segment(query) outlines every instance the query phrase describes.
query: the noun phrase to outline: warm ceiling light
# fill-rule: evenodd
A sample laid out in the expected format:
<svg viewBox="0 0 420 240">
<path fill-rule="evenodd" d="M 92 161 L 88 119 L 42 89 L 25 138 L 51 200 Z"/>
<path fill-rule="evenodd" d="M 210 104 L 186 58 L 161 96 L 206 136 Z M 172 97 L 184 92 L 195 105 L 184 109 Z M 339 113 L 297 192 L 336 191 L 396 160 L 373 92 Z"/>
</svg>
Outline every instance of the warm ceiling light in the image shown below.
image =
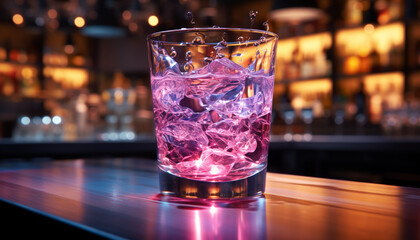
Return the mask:
<svg viewBox="0 0 420 240">
<path fill-rule="evenodd" d="M 75 26 L 81 28 L 85 25 L 85 21 L 83 17 L 78 16 L 78 17 L 75 18 L 74 21 Z"/>
<path fill-rule="evenodd" d="M 323 14 L 322 10 L 318 6 L 317 0 L 301 0 L 297 1 L 291 0 L 283 0 L 281 1 L 275 1 L 273 9 L 269 14 L 269 18 L 274 21 L 282 22 L 286 22 L 298 24 L 302 22 L 315 20 L 321 18 Z"/>
<path fill-rule="evenodd" d="M 148 22 L 150 26 L 154 26 L 158 25 L 159 21 L 158 17 L 154 15 L 151 15 L 150 17 L 149 15 Z"/>
<path fill-rule="evenodd" d="M 67 45 L 65 45 L 64 48 L 64 52 L 69 55 L 73 54 L 74 52 L 74 46 L 69 44 Z"/>
<path fill-rule="evenodd" d="M 49 9 L 47 15 L 48 13 L 48 17 L 52 19 L 58 18 L 57 17 L 58 13 L 57 12 L 55 9 Z"/>
<path fill-rule="evenodd" d="M 24 19 L 22 15 L 20 14 L 14 14 L 12 18 L 13 22 L 17 25 L 21 25 L 24 21 Z"/>
<path fill-rule="evenodd" d="M 132 15 L 130 11 L 128 10 L 124 10 L 126 11 L 123 11 L 122 15 L 123 19 L 127 21 L 131 19 Z"/>
<path fill-rule="evenodd" d="M 138 25 L 136 23 L 132 22 L 129 24 L 129 30 L 133 32 L 136 32 L 138 29 Z"/>
</svg>

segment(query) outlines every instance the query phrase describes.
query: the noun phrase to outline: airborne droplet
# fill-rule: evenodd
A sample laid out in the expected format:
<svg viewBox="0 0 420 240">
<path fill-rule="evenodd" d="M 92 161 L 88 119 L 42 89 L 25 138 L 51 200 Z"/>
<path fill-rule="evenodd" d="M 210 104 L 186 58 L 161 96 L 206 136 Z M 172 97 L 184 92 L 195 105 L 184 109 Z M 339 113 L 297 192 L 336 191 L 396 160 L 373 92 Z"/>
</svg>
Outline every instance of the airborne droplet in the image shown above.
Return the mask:
<svg viewBox="0 0 420 240">
<path fill-rule="evenodd" d="M 265 23 L 264 21 L 262 25 L 265 27 L 266 31 L 269 31 L 269 26 L 268 21 L 265 21 Z"/>
<path fill-rule="evenodd" d="M 258 13 L 258 11 L 252 10 L 249 12 L 249 15 L 251 23 L 251 28 L 252 28 L 256 17 Z"/>
<path fill-rule="evenodd" d="M 175 58 L 177 54 L 177 53 L 174 47 L 171 47 L 170 57 L 173 58 Z"/>
<path fill-rule="evenodd" d="M 193 15 L 190 11 L 186 13 L 187 20 L 194 26 L 196 23 L 194 20 L 194 16 Z"/>
</svg>

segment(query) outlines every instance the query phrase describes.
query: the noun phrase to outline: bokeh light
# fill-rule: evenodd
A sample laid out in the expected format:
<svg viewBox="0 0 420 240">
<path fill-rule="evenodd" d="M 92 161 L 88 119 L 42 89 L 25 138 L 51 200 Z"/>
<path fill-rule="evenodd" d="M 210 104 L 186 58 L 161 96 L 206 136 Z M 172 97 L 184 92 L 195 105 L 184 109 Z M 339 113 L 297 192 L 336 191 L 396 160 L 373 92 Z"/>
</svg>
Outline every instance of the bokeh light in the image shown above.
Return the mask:
<svg viewBox="0 0 420 240">
<path fill-rule="evenodd" d="M 159 22 L 159 20 L 157 16 L 153 15 L 151 15 L 150 17 L 149 15 L 148 22 L 150 26 L 157 26 Z"/>
</svg>

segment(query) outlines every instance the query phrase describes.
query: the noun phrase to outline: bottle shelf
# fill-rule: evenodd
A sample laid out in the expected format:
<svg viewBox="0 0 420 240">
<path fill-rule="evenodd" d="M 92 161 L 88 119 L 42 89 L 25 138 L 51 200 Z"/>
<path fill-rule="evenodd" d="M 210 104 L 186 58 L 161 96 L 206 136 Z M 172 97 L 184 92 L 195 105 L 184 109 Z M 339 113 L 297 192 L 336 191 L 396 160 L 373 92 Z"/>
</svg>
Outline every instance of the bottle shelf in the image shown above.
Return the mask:
<svg viewBox="0 0 420 240">
<path fill-rule="evenodd" d="M 372 75 L 385 74 L 402 73 L 403 71 L 403 69 L 401 68 L 398 68 L 390 70 L 374 71 L 366 73 L 350 74 L 338 74 L 337 77 L 338 79 L 355 78 L 359 78 L 368 76 Z M 420 68 L 417 70 L 420 71 Z"/>
<path fill-rule="evenodd" d="M 302 78 L 290 79 L 282 79 L 276 80 L 276 84 L 289 84 L 299 82 L 307 82 L 317 80 L 323 79 L 327 79 L 331 80 L 331 76 L 330 75 L 327 75 L 323 76 L 314 76 Z"/>
</svg>

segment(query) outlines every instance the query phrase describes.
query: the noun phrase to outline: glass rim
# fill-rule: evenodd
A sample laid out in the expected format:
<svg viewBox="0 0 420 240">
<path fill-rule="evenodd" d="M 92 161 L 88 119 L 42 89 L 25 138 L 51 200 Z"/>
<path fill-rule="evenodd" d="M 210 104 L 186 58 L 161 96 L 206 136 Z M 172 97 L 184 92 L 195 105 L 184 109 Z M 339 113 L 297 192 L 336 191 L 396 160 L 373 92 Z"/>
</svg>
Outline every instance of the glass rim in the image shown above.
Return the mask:
<svg viewBox="0 0 420 240">
<path fill-rule="evenodd" d="M 244 28 L 235 28 L 221 27 L 217 28 L 209 27 L 205 27 L 201 28 L 184 28 L 168 30 L 159 31 L 154 33 L 149 34 L 146 39 L 150 41 L 176 44 L 181 42 L 166 41 L 164 40 L 157 40 L 152 38 L 154 38 L 165 33 L 169 33 L 173 34 L 180 33 L 185 33 L 197 31 L 202 32 L 221 31 L 219 32 L 226 31 L 239 32 L 258 33 L 262 35 L 263 36 L 268 36 L 271 38 L 275 38 L 273 39 L 278 40 L 279 38 L 277 34 L 272 32 L 258 29 Z M 218 43 L 216 42 L 210 42 L 212 43 L 208 43 L 198 44 L 199 45 L 213 45 Z M 255 39 L 256 42 L 259 39 Z M 229 42 L 228 45 L 230 45 Z"/>
</svg>

